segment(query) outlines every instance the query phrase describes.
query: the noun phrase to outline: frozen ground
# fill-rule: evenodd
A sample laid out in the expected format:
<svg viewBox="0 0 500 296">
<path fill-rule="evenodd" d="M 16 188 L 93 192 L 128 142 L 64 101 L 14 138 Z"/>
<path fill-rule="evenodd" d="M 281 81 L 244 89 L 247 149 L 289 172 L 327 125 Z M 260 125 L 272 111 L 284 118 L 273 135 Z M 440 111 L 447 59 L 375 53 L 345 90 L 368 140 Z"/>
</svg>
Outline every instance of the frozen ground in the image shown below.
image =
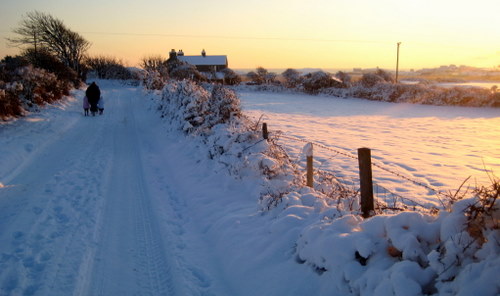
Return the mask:
<svg viewBox="0 0 500 296">
<path fill-rule="evenodd" d="M 341 99 L 300 94 L 284 94 L 241 92 L 243 109 L 254 118 L 267 122 L 271 131 L 281 130 L 286 135 L 321 144 L 356 157 L 358 148 L 367 147 L 372 149 L 373 162 L 405 177 L 441 191 L 456 190 L 466 178 L 471 177 L 469 184 L 490 184 L 488 171 L 498 175 L 500 171 L 500 112 L 499 108 L 479 108 L 447 107 L 386 103 L 355 99 Z M 435 192 L 377 167 L 373 167 L 374 181 L 379 185 L 395 193 L 423 204 L 439 206 Z M 315 167 L 333 172 L 347 183 L 358 184 L 358 161 L 315 145 Z M 298 161 L 303 160 L 302 150 L 305 143 L 284 138 L 280 141 Z M 384 189 L 375 187 L 376 192 L 385 193 Z"/>
<path fill-rule="evenodd" d="M 333 222 L 325 218 L 332 211 L 307 190 L 301 193 L 302 200 L 288 196 L 289 207 L 264 213 L 258 204 L 260 181 L 250 178 L 238 180 L 229 175 L 223 166 L 207 158 L 206 151 L 197 141 L 167 129 L 141 89 L 101 80 L 100 85 L 106 100 L 105 114 L 94 118 L 82 116 L 81 103 L 83 91 L 76 91 L 67 102 L 0 126 L 0 295 L 344 295 L 377 290 L 379 295 L 417 295 L 434 271 L 429 267 L 424 270 L 408 258 L 401 261 L 388 256 L 384 251 L 386 238 L 377 234 L 384 229 L 400 250 L 420 250 L 415 236 L 433 241 L 455 234 L 453 226 L 440 224 L 446 217 L 432 223 L 417 214 L 370 219 L 365 223 L 358 217 L 347 215 Z M 360 145 L 372 147 L 376 160 L 411 177 L 439 188 L 453 188 L 473 171 L 478 178 L 485 178 L 482 162 L 498 172 L 499 116 L 497 109 L 449 108 L 389 104 L 352 100 L 336 100 L 318 97 L 243 93 L 242 98 L 246 112 L 257 117 L 264 113 L 272 131 L 279 128 L 292 136 L 312 140 L 349 152 Z M 499 271 L 498 250 L 493 246 L 477 256 L 485 260 L 472 265 L 453 282 L 443 284 L 448 291 L 478 291 L 484 295 L 495 295 L 499 285 L 488 285 Z M 356 164 L 316 149 L 318 166 L 332 169 L 347 179 L 355 179 Z M 377 175 L 377 180 L 399 192 L 408 193 L 423 201 L 434 203 L 432 195 L 389 175 Z M 305 142 L 285 143 L 297 159 Z M 355 247 L 362 256 L 370 258 L 363 268 L 354 256 Z M 440 261 L 429 256 L 431 265 Z"/>
</svg>

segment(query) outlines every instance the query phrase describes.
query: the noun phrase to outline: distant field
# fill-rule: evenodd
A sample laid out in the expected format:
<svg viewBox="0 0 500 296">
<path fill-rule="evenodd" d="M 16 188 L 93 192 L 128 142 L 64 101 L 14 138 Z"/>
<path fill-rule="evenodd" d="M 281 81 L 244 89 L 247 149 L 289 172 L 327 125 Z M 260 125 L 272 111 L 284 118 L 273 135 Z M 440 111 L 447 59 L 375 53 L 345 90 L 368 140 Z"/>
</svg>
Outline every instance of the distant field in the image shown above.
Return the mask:
<svg viewBox="0 0 500 296">
<path fill-rule="evenodd" d="M 475 87 L 487 89 L 491 89 L 494 86 L 498 86 L 496 87 L 500 88 L 500 81 L 498 82 L 488 82 L 478 81 L 476 82 L 438 82 L 437 85 L 443 87 L 458 87 L 456 86 L 463 87 Z M 400 80 L 400 83 L 407 84 L 418 84 L 418 81 L 410 80 Z"/>
<path fill-rule="evenodd" d="M 431 81 L 444 82 L 470 82 L 474 81 L 487 82 L 496 82 L 500 83 L 500 72 L 491 72 L 490 74 L 478 75 L 468 75 L 462 74 L 464 75 L 445 74 L 447 73 L 441 74 L 426 74 L 422 75 L 412 74 L 414 75 L 401 74 L 400 77 L 402 80 L 409 79 L 423 79 Z"/>
<path fill-rule="evenodd" d="M 499 89 L 500 87 L 500 81 L 496 82 L 475 82 L 455 83 L 441 83 L 437 84 L 440 86 L 447 87 L 461 86 L 468 87 L 477 87 L 489 89 L 496 85 Z"/>
</svg>

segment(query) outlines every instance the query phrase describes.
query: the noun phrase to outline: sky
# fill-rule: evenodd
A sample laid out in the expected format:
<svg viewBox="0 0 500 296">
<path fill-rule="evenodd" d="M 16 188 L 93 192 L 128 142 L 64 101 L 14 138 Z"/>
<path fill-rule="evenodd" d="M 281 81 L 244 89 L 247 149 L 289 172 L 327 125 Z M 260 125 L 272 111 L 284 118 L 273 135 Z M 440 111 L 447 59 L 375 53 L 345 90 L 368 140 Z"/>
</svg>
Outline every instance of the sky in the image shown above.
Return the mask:
<svg viewBox="0 0 500 296">
<path fill-rule="evenodd" d="M 88 54 L 115 57 L 121 60 L 128 66 L 138 66 L 142 58 L 161 55 L 167 59 L 170 49 L 182 49 L 186 55 L 199 55 L 204 48 L 208 55 L 227 55 L 230 69 L 253 69 L 260 66 L 271 69 L 283 68 L 319 68 L 326 69 L 379 68 L 392 69 L 396 67 L 397 43 L 401 41 L 399 59 L 399 69 L 419 69 L 453 64 L 492 68 L 500 65 L 500 2 L 496 0 L 421 0 L 417 1 L 405 0 L 256 0 L 250 1 L 228 0 L 214 0 L 210 1 L 192 0 L 175 1 L 155 0 L 136 1 L 126 0 L 83 1 L 69 0 L 0 0 L 0 57 L 18 53 L 20 49 L 9 47 L 6 40 L 28 12 L 35 10 L 49 14 L 63 21 L 68 28 L 80 34 L 92 44 Z"/>
</svg>

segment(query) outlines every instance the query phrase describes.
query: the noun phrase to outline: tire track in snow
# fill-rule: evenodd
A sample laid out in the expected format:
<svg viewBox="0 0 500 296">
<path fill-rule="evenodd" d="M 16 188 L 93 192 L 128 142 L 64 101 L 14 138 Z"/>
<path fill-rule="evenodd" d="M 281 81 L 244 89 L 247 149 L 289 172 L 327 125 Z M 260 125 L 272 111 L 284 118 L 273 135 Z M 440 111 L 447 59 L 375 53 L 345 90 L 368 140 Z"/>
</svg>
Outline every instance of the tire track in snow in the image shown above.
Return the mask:
<svg viewBox="0 0 500 296">
<path fill-rule="evenodd" d="M 111 175 L 106 185 L 106 207 L 103 218 L 101 238 L 99 242 L 94 263 L 90 294 L 95 295 L 169 295 L 174 294 L 175 281 L 171 279 L 169 264 L 164 255 L 165 249 L 162 238 L 159 234 L 157 221 L 149 203 L 150 196 L 142 172 L 142 163 L 137 142 L 139 141 L 134 114 L 131 105 L 130 93 L 114 94 L 114 101 L 120 103 L 112 107 L 116 112 L 108 127 L 113 138 L 112 167 L 110 171 Z"/>
<path fill-rule="evenodd" d="M 213 277 L 220 274 L 217 264 L 219 262 L 212 261 L 213 257 L 197 225 L 192 225 L 191 212 L 186 202 L 187 197 L 180 194 L 176 191 L 175 180 L 172 175 L 177 169 L 169 165 L 167 159 L 175 158 L 176 146 L 172 152 L 164 128 L 160 118 L 152 117 L 148 111 L 144 109 L 145 113 L 138 115 L 143 121 L 136 126 L 140 141 L 141 161 L 144 165 L 144 180 L 148 181 L 148 191 L 151 197 L 148 201 L 157 223 L 156 234 L 164 239 L 162 241 L 168 249 L 162 250 L 167 261 L 171 279 L 174 283 L 172 295 L 233 295 L 226 290 L 224 281 L 214 281 Z"/>
</svg>

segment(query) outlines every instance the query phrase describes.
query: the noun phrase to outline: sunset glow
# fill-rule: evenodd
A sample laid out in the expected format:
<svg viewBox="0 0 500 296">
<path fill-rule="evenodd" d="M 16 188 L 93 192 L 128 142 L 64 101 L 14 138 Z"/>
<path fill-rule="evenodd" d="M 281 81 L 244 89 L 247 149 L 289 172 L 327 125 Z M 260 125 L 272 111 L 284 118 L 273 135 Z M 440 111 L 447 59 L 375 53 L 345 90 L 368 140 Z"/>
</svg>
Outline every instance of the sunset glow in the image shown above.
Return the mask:
<svg viewBox="0 0 500 296">
<path fill-rule="evenodd" d="M 236 69 L 262 67 L 271 68 L 299 68 L 350 69 L 354 67 L 369 68 L 376 67 L 395 68 L 396 43 L 401 41 L 400 69 L 416 69 L 452 64 L 492 68 L 500 65 L 500 19 L 498 15 L 500 4 L 497 0 L 460 1 L 442 0 L 435 1 L 383 0 L 376 1 L 362 0 L 321 0 L 231 1 L 227 0 L 199 1 L 195 0 L 177 1 L 150 0 L 146 1 L 63 1 L 25 1 L 9 0 L 2 1 L 0 13 L 0 56 L 16 54 L 19 50 L 8 46 L 5 38 L 9 37 L 27 12 L 36 10 L 50 14 L 63 21 L 70 29 L 79 33 L 92 43 L 89 53 L 111 56 L 121 59 L 130 66 L 136 66 L 143 57 L 154 55 L 166 56 L 171 49 L 182 49 L 187 55 L 198 55 L 204 48 L 209 55 L 227 55 L 230 67 Z"/>
</svg>

